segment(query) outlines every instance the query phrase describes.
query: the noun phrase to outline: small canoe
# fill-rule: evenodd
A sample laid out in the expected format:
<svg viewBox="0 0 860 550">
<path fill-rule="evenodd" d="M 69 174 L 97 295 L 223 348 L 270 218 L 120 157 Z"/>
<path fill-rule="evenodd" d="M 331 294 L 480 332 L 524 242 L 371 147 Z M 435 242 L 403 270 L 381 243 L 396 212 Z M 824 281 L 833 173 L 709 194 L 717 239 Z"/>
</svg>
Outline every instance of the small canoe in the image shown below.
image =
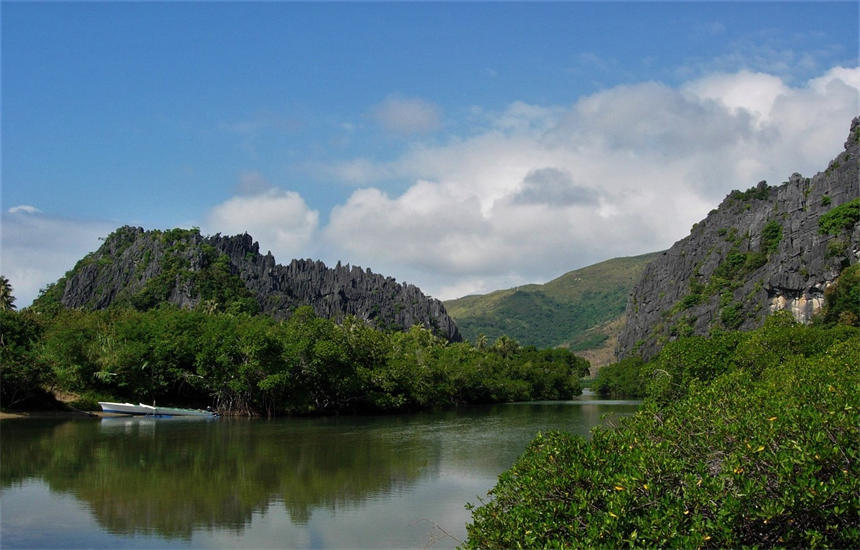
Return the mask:
<svg viewBox="0 0 860 550">
<path fill-rule="evenodd" d="M 156 416 L 218 416 L 213 412 L 204 410 L 169 407 L 153 406 L 140 403 L 136 405 L 131 403 L 98 402 L 104 412 L 111 413 L 137 415 Z"/>
</svg>

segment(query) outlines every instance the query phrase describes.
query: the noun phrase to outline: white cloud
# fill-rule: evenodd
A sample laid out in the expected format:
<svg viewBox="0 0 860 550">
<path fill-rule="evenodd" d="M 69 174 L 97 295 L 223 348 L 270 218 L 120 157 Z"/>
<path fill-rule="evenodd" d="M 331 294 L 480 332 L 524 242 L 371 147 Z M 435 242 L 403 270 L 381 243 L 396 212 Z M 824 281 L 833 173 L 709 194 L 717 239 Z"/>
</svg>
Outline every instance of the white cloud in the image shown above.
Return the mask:
<svg viewBox="0 0 860 550">
<path fill-rule="evenodd" d="M 334 208 L 323 234 L 331 254 L 395 274 L 408 273 L 422 288 L 443 298 L 456 297 L 450 293 L 489 290 L 486 285 L 506 281 L 546 281 L 562 272 L 613 256 L 630 255 L 665 248 L 688 233 L 691 224 L 703 218 L 732 188 L 748 188 L 764 178 L 777 185 L 795 170 L 811 176 L 840 151 L 852 117 L 858 115 L 859 68 L 835 68 L 801 86 L 792 86 L 777 76 L 747 71 L 710 75 L 676 88 L 652 82 L 613 88 L 585 97 L 566 109 L 515 102 L 482 133 L 439 146 L 415 146 L 394 161 L 378 164 L 369 159 L 354 159 L 368 182 L 374 173 L 413 179 L 414 185 L 396 196 L 376 188 L 357 189 L 345 203 Z"/>
<path fill-rule="evenodd" d="M 38 214 L 43 212 L 39 209 L 30 205 L 20 205 L 8 209 L 8 213 L 13 214 Z"/>
<path fill-rule="evenodd" d="M 207 216 L 204 230 L 209 233 L 237 234 L 247 232 L 259 242 L 262 250 L 271 250 L 278 260 L 284 262 L 298 256 L 306 255 L 319 223 L 319 213 L 309 208 L 302 197 L 296 192 L 272 188 L 260 190 L 260 176 L 256 175 L 251 178 L 255 183 L 256 193 L 235 196 L 213 207 Z"/>
<path fill-rule="evenodd" d="M 842 67 L 834 67 L 821 76 L 810 81 L 810 88 L 820 93 L 825 93 L 827 86 L 837 80 L 841 81 L 844 84 L 855 89 L 860 90 L 860 70 Z M 857 100 L 860 101 L 860 96 Z"/>
<path fill-rule="evenodd" d="M 410 98 L 397 95 L 391 95 L 373 108 L 370 114 L 371 118 L 388 131 L 399 134 L 421 134 L 436 131 L 441 125 L 441 110 L 434 104 L 419 98 Z"/>
<path fill-rule="evenodd" d="M 742 71 L 734 74 L 717 74 L 705 77 L 687 85 L 686 89 L 695 96 L 704 99 L 714 100 L 727 108 L 734 114 L 741 110 L 745 110 L 759 120 L 766 120 L 770 115 L 776 98 L 785 95 L 789 90 L 780 78 L 769 74 Z"/>
<path fill-rule="evenodd" d="M 109 222 L 73 220 L 51 216 L 31 205 L 20 205 L 8 209 L 2 217 L 2 242 L 0 261 L 0 271 L 9 278 L 16 301 L 15 305 L 20 309 L 29 305 L 43 287 L 59 278 L 87 253 L 96 250 L 100 245 L 98 238 L 106 236 L 117 227 Z"/>
</svg>

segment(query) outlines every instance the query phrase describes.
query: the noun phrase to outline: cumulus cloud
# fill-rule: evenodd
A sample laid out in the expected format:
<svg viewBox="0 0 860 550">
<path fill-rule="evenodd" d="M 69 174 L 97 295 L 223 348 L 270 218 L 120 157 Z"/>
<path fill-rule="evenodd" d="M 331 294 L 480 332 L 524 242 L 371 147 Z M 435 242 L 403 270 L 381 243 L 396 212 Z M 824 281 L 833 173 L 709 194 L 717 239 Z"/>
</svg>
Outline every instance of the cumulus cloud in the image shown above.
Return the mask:
<svg viewBox="0 0 860 550">
<path fill-rule="evenodd" d="M 85 221 L 62 218 L 43 213 L 40 209 L 30 205 L 19 205 L 8 209 L 3 215 L 0 224 L 2 228 L 0 266 L 0 271 L 9 278 L 12 285 L 17 307 L 21 308 L 29 305 L 43 287 L 59 278 L 87 253 L 96 250 L 100 244 L 98 238 L 107 236 L 116 226 L 106 221 Z"/>
<path fill-rule="evenodd" d="M 210 233 L 237 234 L 247 232 L 259 242 L 262 250 L 270 250 L 279 261 L 288 261 L 292 258 L 306 255 L 319 224 L 319 213 L 309 208 L 305 201 L 298 193 L 271 187 L 261 187 L 265 182 L 258 174 L 250 178 L 250 187 L 256 191 L 235 196 L 215 206 L 209 213 L 204 224 L 206 231 Z M 245 188 L 242 181 L 239 189 Z"/>
<path fill-rule="evenodd" d="M 734 74 L 719 74 L 711 75 L 690 83 L 686 86 L 686 90 L 696 97 L 717 102 L 731 113 L 736 115 L 742 109 L 760 121 L 768 118 L 774 105 L 776 98 L 784 95 L 790 91 L 779 77 L 768 74 L 742 71 Z"/>
<path fill-rule="evenodd" d="M 395 174 L 416 182 L 398 196 L 373 187 L 356 190 L 345 203 L 334 208 L 323 234 L 330 248 L 355 262 L 415 276 L 425 289 L 446 299 L 469 291 L 469 280 L 478 292 L 522 280 L 543 281 L 574 268 L 617 255 L 629 255 L 666 248 L 680 238 L 733 188 L 748 188 L 764 178 L 777 185 L 794 171 L 812 175 L 841 149 L 851 118 L 859 113 L 860 69 L 838 67 L 797 87 L 774 75 L 748 71 L 709 75 L 675 88 L 653 82 L 614 87 L 583 98 L 567 108 L 514 103 L 484 131 L 437 146 L 412 147 L 398 159 L 380 165 L 367 158 L 352 161 L 365 174 Z"/>
<path fill-rule="evenodd" d="M 523 180 L 522 189 L 512 197 L 515 202 L 521 204 L 546 204 L 550 206 L 566 206 L 578 204 L 598 204 L 598 193 L 593 189 L 576 184 L 570 173 L 565 170 L 552 167 L 548 167 L 531 171 Z"/>
<path fill-rule="evenodd" d="M 419 98 L 413 98 L 391 95 L 373 108 L 370 113 L 371 118 L 386 130 L 398 134 L 422 134 L 432 132 L 440 128 L 441 124 L 441 111 L 438 106 Z"/>
</svg>

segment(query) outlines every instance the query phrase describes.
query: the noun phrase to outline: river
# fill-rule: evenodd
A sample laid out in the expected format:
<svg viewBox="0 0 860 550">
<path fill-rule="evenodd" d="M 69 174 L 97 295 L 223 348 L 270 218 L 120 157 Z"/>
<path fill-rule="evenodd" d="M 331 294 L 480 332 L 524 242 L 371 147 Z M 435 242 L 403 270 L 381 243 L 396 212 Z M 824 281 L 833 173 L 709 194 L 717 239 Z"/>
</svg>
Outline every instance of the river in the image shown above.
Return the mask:
<svg viewBox="0 0 860 550">
<path fill-rule="evenodd" d="M 89 420 L 4 420 L 0 425 L 0 547 L 5 548 L 452 548 L 465 537 L 470 514 L 464 504 L 478 503 L 539 431 L 562 430 L 586 436 L 592 427 L 636 410 L 637 401 L 605 401 L 586 394 L 572 401 L 511 404 L 463 408 L 453 411 L 390 416 L 260 419 L 161 419 L 120 417 Z"/>
</svg>

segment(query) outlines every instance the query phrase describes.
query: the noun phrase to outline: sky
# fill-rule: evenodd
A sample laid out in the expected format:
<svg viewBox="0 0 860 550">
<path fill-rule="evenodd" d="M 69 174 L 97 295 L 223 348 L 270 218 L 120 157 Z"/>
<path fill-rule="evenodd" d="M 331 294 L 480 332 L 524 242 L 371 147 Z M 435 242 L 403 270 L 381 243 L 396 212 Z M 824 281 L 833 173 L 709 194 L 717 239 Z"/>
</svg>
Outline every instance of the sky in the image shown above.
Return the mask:
<svg viewBox="0 0 860 550">
<path fill-rule="evenodd" d="M 857 2 L 475 3 L 1 3 L 2 192 L 0 196 L 0 272 L 10 279 L 18 307 L 24 307 L 118 226 L 133 225 L 151 229 L 198 226 L 204 234 L 250 234 L 281 263 L 303 257 L 368 267 L 443 300 L 552 279 L 568 271 L 611 258 L 667 249 L 734 189 L 747 189 L 762 180 L 778 185 L 796 171 L 810 177 L 842 150 L 852 117 L 860 115 L 859 10 Z"/>
</svg>

